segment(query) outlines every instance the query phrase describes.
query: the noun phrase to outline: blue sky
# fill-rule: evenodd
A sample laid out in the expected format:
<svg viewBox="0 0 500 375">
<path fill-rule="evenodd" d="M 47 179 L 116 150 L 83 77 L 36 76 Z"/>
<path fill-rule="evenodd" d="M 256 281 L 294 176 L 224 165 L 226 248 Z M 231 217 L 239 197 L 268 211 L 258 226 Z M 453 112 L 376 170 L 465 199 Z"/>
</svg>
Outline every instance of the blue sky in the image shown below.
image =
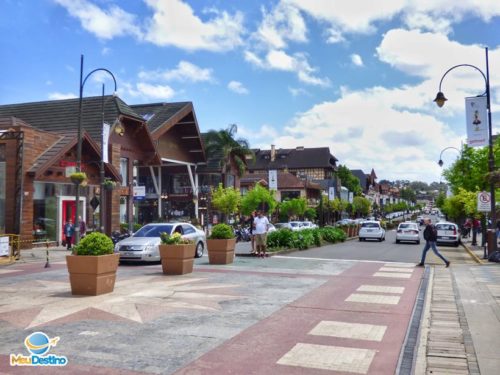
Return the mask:
<svg viewBox="0 0 500 375">
<path fill-rule="evenodd" d="M 0 47 L 3 52 L 0 86 L 0 104 L 68 98 L 78 95 L 80 53 L 85 55 L 84 73 L 100 66 L 111 70 L 117 78 L 119 96 L 130 104 L 154 102 L 193 101 L 201 131 L 226 127 L 232 123 L 238 124 L 240 136 L 248 139 L 253 147 L 268 148 L 274 143 L 278 148 L 328 146 L 341 163 L 353 169 L 375 170 L 379 178 L 439 181 L 441 171 L 436 162 L 442 149 L 449 146 L 459 147 L 465 136 L 463 97 L 482 93 L 484 86 L 481 76 L 473 70 L 458 69 L 445 78 L 443 90 L 450 101 L 440 110 L 432 102 L 442 73 L 455 64 L 471 63 L 485 70 L 484 45 L 489 47 L 494 126 L 500 120 L 500 0 L 429 1 L 409 0 L 279 0 L 270 1 L 188 0 L 4 0 L 0 6 Z M 84 96 L 99 95 L 102 81 L 111 93 L 111 82 L 107 77 L 96 75 L 85 85 Z M 443 158 L 446 166 L 456 158 L 454 151 L 447 151 Z"/>
</svg>

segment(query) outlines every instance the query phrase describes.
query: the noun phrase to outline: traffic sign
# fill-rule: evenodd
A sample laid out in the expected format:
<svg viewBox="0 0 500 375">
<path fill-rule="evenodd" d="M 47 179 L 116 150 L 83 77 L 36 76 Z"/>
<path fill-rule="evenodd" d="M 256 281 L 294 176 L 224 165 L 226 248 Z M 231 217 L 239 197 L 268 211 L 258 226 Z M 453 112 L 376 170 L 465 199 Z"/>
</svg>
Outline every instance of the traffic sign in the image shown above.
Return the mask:
<svg viewBox="0 0 500 375">
<path fill-rule="evenodd" d="M 477 195 L 477 210 L 480 212 L 490 212 L 491 210 L 491 196 L 489 192 L 479 192 Z"/>
</svg>

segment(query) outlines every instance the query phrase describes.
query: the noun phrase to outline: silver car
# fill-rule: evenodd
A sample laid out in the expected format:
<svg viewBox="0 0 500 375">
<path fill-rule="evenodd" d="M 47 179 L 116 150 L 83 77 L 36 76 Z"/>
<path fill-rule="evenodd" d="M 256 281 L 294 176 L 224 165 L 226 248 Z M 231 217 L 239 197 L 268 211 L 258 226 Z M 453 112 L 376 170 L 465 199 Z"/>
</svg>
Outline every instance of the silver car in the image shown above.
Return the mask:
<svg viewBox="0 0 500 375">
<path fill-rule="evenodd" d="M 438 222 L 435 226 L 437 233 L 437 243 L 441 243 L 452 244 L 457 247 L 458 247 L 461 241 L 461 233 L 457 225 L 457 224 L 449 222 Z"/>
<path fill-rule="evenodd" d="M 157 262 L 160 261 L 159 246 L 161 242 L 160 237 L 160 233 L 164 232 L 171 234 L 176 232 L 181 233 L 183 238 L 193 241 L 196 245 L 195 257 L 198 258 L 202 256 L 206 245 L 206 234 L 201 230 L 188 223 L 156 223 L 154 224 L 148 224 L 144 226 L 130 237 L 118 242 L 115 246 L 115 252 L 120 253 L 120 261 L 140 262 L 145 261 Z"/>
<path fill-rule="evenodd" d="M 396 243 L 400 243 L 402 241 L 410 241 L 414 242 L 418 244 L 420 243 L 420 234 L 418 224 L 413 222 L 403 222 L 405 223 L 400 223 L 397 229 L 396 234 Z"/>
</svg>

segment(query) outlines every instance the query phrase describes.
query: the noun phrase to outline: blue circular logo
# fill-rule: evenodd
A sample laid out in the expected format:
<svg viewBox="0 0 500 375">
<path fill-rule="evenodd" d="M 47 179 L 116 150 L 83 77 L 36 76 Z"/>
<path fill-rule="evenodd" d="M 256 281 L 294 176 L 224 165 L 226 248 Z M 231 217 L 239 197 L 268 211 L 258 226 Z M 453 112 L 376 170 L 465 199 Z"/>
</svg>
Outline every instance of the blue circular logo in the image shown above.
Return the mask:
<svg viewBox="0 0 500 375">
<path fill-rule="evenodd" d="M 51 344 L 49 337 L 45 333 L 39 332 L 34 332 L 26 338 L 24 343 L 28 350 L 31 354 L 40 355 L 45 355 L 50 349 Z"/>
</svg>

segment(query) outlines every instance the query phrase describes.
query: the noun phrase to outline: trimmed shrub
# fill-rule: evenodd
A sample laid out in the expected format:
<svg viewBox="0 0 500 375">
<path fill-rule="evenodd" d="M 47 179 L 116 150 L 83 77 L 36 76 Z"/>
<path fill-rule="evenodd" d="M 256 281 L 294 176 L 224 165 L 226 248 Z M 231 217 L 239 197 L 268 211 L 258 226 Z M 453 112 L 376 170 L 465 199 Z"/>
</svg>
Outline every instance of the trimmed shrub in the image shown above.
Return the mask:
<svg viewBox="0 0 500 375">
<path fill-rule="evenodd" d="M 230 239 L 234 238 L 234 233 L 232 227 L 226 224 L 221 223 L 216 225 L 212 228 L 212 232 L 209 238 L 212 239 Z"/>
<path fill-rule="evenodd" d="M 112 241 L 109 237 L 102 233 L 98 232 L 94 232 L 87 235 L 81 239 L 75 250 L 76 255 L 83 255 L 98 256 L 102 255 L 113 254 L 114 250 L 114 246 Z"/>
</svg>

